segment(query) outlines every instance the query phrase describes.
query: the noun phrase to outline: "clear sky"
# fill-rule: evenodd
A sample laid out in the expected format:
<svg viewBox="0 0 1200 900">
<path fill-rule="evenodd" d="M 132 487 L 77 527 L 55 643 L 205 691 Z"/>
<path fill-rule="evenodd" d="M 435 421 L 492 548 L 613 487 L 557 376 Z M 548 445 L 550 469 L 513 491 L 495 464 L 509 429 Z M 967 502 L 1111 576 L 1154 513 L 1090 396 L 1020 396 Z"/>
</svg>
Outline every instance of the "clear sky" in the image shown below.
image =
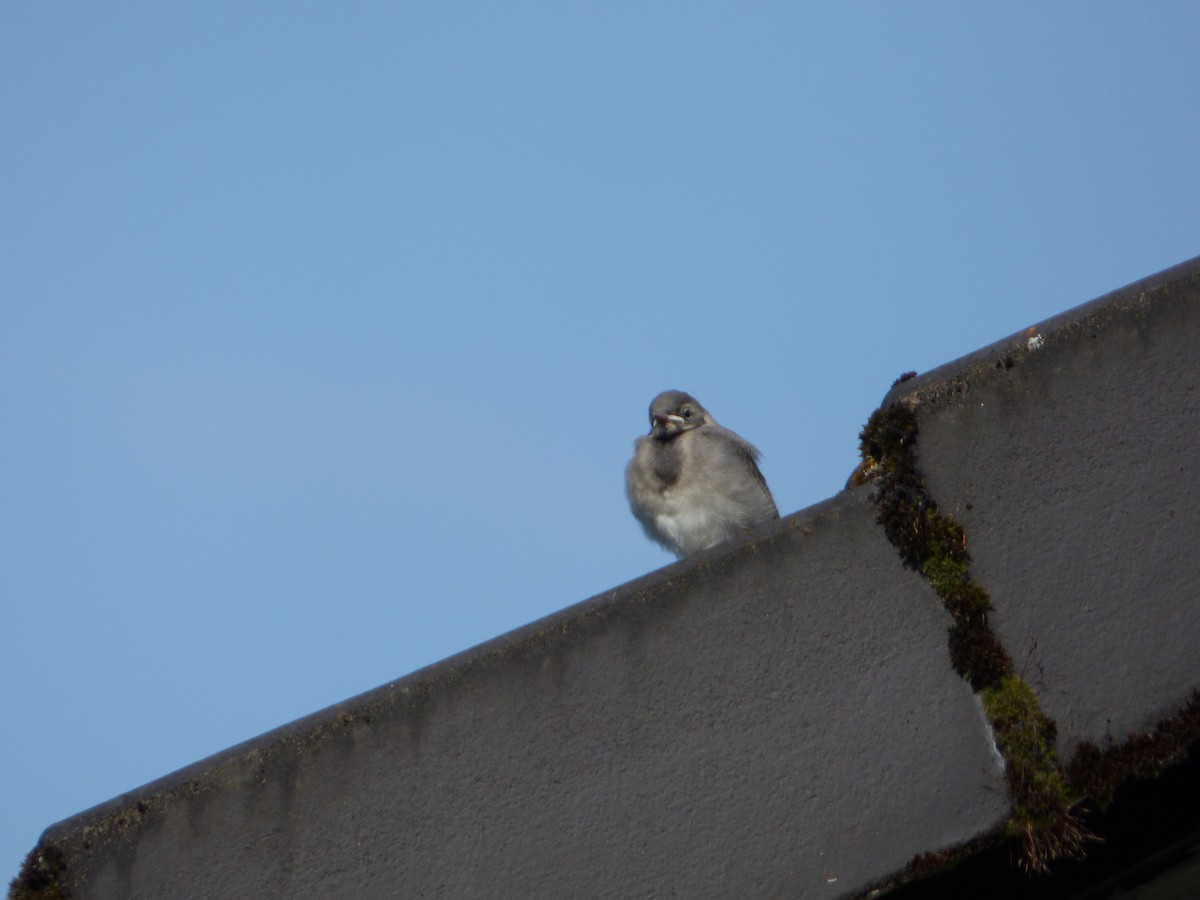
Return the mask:
<svg viewBox="0 0 1200 900">
<path fill-rule="evenodd" d="M 683 388 L 764 452 L 763 470 L 785 514 L 831 497 L 855 465 L 858 431 L 898 373 L 932 368 L 1087 300 L 1200 253 L 1200 4 L 1182 2 L 867 3 L 54 3 L 13 0 L 0 6 L 0 706 L 0 872 L 6 883 L 45 826 L 222 749 L 390 680 L 673 561 L 640 533 L 623 496 L 623 468 L 655 392 Z"/>
</svg>

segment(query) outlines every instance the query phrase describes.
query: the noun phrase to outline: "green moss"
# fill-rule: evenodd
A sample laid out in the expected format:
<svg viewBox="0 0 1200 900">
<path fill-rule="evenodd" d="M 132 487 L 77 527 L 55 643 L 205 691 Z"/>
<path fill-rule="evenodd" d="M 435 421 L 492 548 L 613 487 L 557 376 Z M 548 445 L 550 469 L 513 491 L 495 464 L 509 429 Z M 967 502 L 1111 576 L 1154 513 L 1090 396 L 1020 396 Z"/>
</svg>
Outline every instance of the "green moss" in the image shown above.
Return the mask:
<svg viewBox="0 0 1200 900">
<path fill-rule="evenodd" d="M 990 597 L 982 587 L 968 578 L 962 580 L 934 586 L 946 607 L 956 619 L 967 621 L 977 621 L 985 625 L 992 608 Z"/>
<path fill-rule="evenodd" d="M 919 429 L 915 413 L 909 406 L 897 402 L 874 413 L 861 434 L 862 470 L 876 487 L 877 518 L 905 564 L 923 574 L 953 619 L 947 635 L 952 666 L 979 692 L 1004 762 L 1012 809 L 1008 831 L 1021 842 L 1023 864 L 1033 870 L 1043 871 L 1050 859 L 1079 854 L 1088 834 L 1071 813 L 1064 781 L 1054 751 L 1056 724 L 1040 711 L 1035 693 L 1013 671 L 1012 658 L 988 625 L 992 604 L 987 591 L 971 579 L 966 532 L 951 516 L 942 514 L 926 488 L 917 464 L 916 449 Z"/>
<path fill-rule="evenodd" d="M 55 846 L 38 844 L 26 857 L 18 875 L 10 884 L 8 896 L 8 900 L 69 900 L 71 894 L 59 884 L 59 879 L 66 867 L 61 850 Z"/>
<path fill-rule="evenodd" d="M 1016 675 L 1009 672 L 996 684 L 979 692 L 982 703 L 994 730 L 996 743 L 1005 761 L 1005 775 L 1014 804 L 1008 829 L 1021 843 L 1023 850 L 1022 863 L 1033 871 L 1044 871 L 1052 859 L 1068 856 L 1081 856 L 1084 844 L 1091 836 L 1071 813 L 1064 779 L 1058 766 L 1054 747 L 1056 736 L 1056 724 L 1041 712 L 1034 691 Z"/>
<path fill-rule="evenodd" d="M 1039 821 L 1057 813 L 1065 796 L 1053 746 L 1056 738 L 1056 724 L 1041 712 L 1034 691 L 1017 675 L 1008 672 L 996 685 L 980 690 L 981 701 L 994 730 L 996 742 L 1005 759 L 1009 777 L 1023 786 L 1016 792 L 1020 799 L 1019 813 L 1024 817 Z"/>
<path fill-rule="evenodd" d="M 982 619 L 956 619 L 949 629 L 948 640 L 951 662 L 957 672 L 969 682 L 974 690 L 980 691 L 996 685 L 1012 670 L 1011 658 L 999 640 Z"/>
<path fill-rule="evenodd" d="M 1074 796 L 1089 796 L 1102 810 L 1111 803 L 1118 787 L 1127 781 L 1155 777 L 1166 768 L 1185 759 L 1191 747 L 1200 744 L 1200 691 L 1194 691 L 1189 701 L 1180 711 L 1166 719 L 1149 732 L 1135 734 L 1122 743 L 1102 749 L 1088 740 L 1079 744 L 1067 772 L 1067 781 Z"/>
<path fill-rule="evenodd" d="M 911 859 L 904 869 L 879 882 L 872 884 L 855 896 L 851 900 L 869 900 L 905 885 L 952 871 L 966 860 L 989 849 L 1004 838 L 993 833 L 942 850 L 918 854 Z"/>
<path fill-rule="evenodd" d="M 997 683 L 1012 667 L 1011 659 L 990 629 L 987 618 L 993 607 L 986 591 L 971 579 L 965 530 L 951 517 L 940 513 L 937 505 L 926 489 L 916 463 L 918 423 L 914 412 L 899 402 L 875 412 L 860 435 L 864 466 L 874 461 L 878 520 L 906 564 L 922 573 L 954 619 L 948 637 L 950 654 L 955 670 L 979 690 Z"/>
<path fill-rule="evenodd" d="M 898 403 L 878 409 L 874 412 L 860 433 L 861 450 L 864 461 L 869 457 L 890 469 L 906 459 L 908 449 L 915 444 L 917 429 L 916 417 L 908 407 Z"/>
<path fill-rule="evenodd" d="M 963 587 L 970 584 L 966 561 L 942 555 L 924 561 L 921 572 L 944 602 L 949 598 L 956 597 Z"/>
</svg>

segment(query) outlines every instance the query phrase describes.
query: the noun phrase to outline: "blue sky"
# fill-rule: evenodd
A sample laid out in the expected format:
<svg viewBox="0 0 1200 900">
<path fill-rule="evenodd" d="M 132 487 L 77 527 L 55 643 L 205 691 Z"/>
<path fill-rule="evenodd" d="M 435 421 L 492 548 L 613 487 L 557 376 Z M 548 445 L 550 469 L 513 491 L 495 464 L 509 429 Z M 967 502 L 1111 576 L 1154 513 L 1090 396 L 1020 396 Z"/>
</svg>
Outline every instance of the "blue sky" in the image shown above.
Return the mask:
<svg viewBox="0 0 1200 900">
<path fill-rule="evenodd" d="M 0 8 L 0 351 L 0 637 L 0 707 L 9 732 L 0 749 L 0 876 L 10 878 L 45 826 L 194 761 L 671 562 L 637 528 L 623 497 L 623 467 L 658 390 L 684 388 L 764 452 L 763 470 L 785 514 L 836 494 L 856 461 L 857 432 L 899 372 L 928 369 L 1200 252 L 1200 6 L 1190 2 L 1009 4 L 426 3 L 7 3 Z"/>
</svg>

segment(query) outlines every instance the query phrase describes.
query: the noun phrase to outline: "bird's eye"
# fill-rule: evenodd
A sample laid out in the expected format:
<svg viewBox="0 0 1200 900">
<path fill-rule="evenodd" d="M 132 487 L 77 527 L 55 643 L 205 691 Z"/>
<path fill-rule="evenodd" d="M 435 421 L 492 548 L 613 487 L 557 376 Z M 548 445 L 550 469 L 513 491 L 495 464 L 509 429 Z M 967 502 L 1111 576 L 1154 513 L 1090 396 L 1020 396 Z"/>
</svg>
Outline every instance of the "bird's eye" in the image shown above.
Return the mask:
<svg viewBox="0 0 1200 900">
<path fill-rule="evenodd" d="M 685 408 L 681 411 L 684 418 L 690 418 L 692 415 L 692 410 L 689 408 Z"/>
</svg>

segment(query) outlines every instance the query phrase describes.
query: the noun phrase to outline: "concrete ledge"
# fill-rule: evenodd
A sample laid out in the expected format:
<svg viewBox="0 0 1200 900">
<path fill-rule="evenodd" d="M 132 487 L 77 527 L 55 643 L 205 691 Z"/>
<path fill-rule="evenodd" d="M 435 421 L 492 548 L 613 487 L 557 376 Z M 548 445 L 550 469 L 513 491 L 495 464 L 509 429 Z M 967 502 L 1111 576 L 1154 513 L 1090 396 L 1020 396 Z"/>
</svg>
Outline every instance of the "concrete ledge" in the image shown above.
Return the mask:
<svg viewBox="0 0 1200 900">
<path fill-rule="evenodd" d="M 898 385 L 887 399 L 914 402 L 920 422 L 919 459 L 932 495 L 968 530 L 975 578 L 992 593 L 997 633 L 1040 696 L 1041 707 L 1059 724 L 1060 755 L 1067 759 L 1080 739 L 1103 744 L 1151 727 L 1184 704 L 1200 683 L 1200 559 L 1194 551 L 1200 520 L 1200 260 L 1193 260 L 1032 328 L 925 377 Z"/>
<path fill-rule="evenodd" d="M 734 550 L 680 563 L 395 683 L 225 753 L 54 827 L 44 838 L 67 851 L 67 884 L 90 897 L 193 897 L 758 895 L 842 896 L 902 866 L 914 854 L 996 826 L 1007 811 L 1002 775 L 971 691 L 951 670 L 944 651 L 946 616 L 922 580 L 905 570 L 877 532 L 867 495 L 859 491 L 789 518 L 776 530 Z"/>
</svg>

